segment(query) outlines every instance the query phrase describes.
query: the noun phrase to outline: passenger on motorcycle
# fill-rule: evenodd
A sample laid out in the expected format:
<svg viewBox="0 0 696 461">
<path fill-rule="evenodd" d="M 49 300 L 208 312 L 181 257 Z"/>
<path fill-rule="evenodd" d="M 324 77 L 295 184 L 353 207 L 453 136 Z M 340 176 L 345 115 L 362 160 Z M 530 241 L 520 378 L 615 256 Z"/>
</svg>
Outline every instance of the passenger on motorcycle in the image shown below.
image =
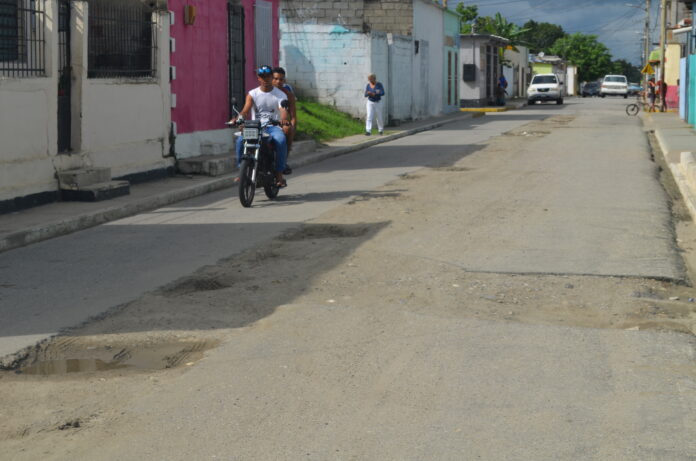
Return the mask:
<svg viewBox="0 0 696 461">
<path fill-rule="evenodd" d="M 243 119 L 258 119 L 266 126 L 265 130 L 270 135 L 276 151 L 276 185 L 283 188 L 287 185 L 283 175 L 286 166 L 287 150 L 287 144 L 286 137 L 281 127 L 268 123 L 274 121 L 280 122 L 281 126 L 288 126 L 289 122 L 289 112 L 281 106 L 281 102 L 287 99 L 287 95 L 279 89 L 273 86 L 273 72 L 270 66 L 263 66 L 258 69 L 257 74 L 260 86 L 252 90 L 247 94 L 245 104 L 240 113 Z M 240 164 L 243 151 L 243 139 L 239 137 L 236 143 L 236 150 L 237 164 Z M 236 122 L 236 116 L 230 122 Z"/>
</svg>

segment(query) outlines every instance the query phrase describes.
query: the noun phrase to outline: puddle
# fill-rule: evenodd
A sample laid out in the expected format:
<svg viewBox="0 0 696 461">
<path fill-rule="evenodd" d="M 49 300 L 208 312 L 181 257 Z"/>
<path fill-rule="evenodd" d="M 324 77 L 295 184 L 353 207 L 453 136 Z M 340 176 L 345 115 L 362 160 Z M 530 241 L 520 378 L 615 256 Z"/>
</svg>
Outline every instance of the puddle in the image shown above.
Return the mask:
<svg viewBox="0 0 696 461">
<path fill-rule="evenodd" d="M 60 346 L 61 342 L 47 345 L 24 362 L 24 365 L 14 371 L 18 374 L 46 376 L 79 373 L 101 372 L 113 370 L 160 370 L 172 368 L 187 364 L 191 364 L 201 359 L 205 351 L 215 346 L 216 342 L 206 341 L 198 342 L 176 342 L 120 347 L 111 345 L 107 346 L 81 346 L 75 345 L 67 350 Z"/>
</svg>

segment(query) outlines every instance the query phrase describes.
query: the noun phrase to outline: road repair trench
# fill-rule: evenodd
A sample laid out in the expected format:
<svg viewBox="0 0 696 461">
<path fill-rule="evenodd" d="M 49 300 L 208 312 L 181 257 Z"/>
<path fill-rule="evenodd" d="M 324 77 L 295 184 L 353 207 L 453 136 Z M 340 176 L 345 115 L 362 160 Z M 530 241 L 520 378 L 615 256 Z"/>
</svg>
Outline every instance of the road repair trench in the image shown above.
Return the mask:
<svg viewBox="0 0 696 461">
<path fill-rule="evenodd" d="M 450 164 L 424 168 L 356 198 L 268 242 L 210 265 L 34 348 L 10 370 L 0 373 L 1 441 L 9 440 L 25 446 L 27 436 L 39 445 L 45 444 L 46 430 L 76 427 L 72 422 L 79 421 L 81 430 L 123 419 L 124 402 L 160 391 L 160 382 L 175 382 L 180 376 L 216 367 L 253 374 L 268 350 L 263 335 L 280 339 L 282 360 L 291 361 L 327 348 L 337 363 L 360 367 L 356 344 L 367 344 L 396 326 L 417 330 L 419 320 L 483 320 L 487 322 L 623 330 L 661 330 L 693 336 L 696 329 L 696 294 L 686 278 L 603 273 L 567 273 L 555 269 L 575 259 L 583 263 L 594 250 L 600 264 L 611 246 L 596 248 L 594 234 L 584 234 L 582 217 L 573 222 L 580 238 L 593 244 L 577 252 L 549 233 L 543 240 L 533 240 L 539 222 L 553 230 L 575 214 L 591 212 L 589 205 L 567 210 L 567 202 L 555 201 L 559 189 L 539 171 L 546 161 L 558 162 L 570 154 L 566 144 L 551 139 L 574 123 L 565 117 L 558 124 L 553 118 L 524 125 L 518 133 L 551 132 L 545 136 L 498 136 L 476 151 L 451 158 Z M 618 221 L 601 221 L 598 232 L 632 239 L 627 268 L 645 259 L 643 252 L 657 260 L 658 252 L 645 250 L 641 243 L 653 236 L 615 230 Z M 677 222 L 679 254 L 691 269 L 696 246 L 696 234 L 690 221 Z M 524 246 L 519 271 L 494 270 L 497 257 L 508 263 L 515 246 Z M 666 241 L 675 250 L 672 235 L 661 234 L 653 240 Z M 247 357 L 230 346 L 246 343 Z M 224 343 L 225 356 L 208 350 Z"/>
</svg>

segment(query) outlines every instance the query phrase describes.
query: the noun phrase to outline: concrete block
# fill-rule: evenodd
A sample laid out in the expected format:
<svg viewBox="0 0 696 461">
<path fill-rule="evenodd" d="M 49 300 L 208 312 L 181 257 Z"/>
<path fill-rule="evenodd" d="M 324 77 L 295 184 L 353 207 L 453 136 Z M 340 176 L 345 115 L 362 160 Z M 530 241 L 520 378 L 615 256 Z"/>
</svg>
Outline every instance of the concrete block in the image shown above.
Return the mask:
<svg viewBox="0 0 696 461">
<path fill-rule="evenodd" d="M 111 168 L 102 168 L 77 169 L 64 171 L 58 173 L 59 187 L 63 190 L 77 190 L 96 183 L 101 183 L 109 181 L 111 178 Z"/>
<path fill-rule="evenodd" d="M 184 159 L 177 161 L 177 167 L 178 171 L 184 174 L 193 174 L 210 176 L 214 177 L 230 173 L 235 170 L 235 161 L 233 155 L 226 153 L 221 154 L 201 156 Z"/>
<path fill-rule="evenodd" d="M 68 201 L 85 201 L 90 202 L 106 200 L 130 194 L 130 185 L 128 181 L 108 181 L 87 186 L 78 190 L 61 190 L 62 199 Z"/>
</svg>

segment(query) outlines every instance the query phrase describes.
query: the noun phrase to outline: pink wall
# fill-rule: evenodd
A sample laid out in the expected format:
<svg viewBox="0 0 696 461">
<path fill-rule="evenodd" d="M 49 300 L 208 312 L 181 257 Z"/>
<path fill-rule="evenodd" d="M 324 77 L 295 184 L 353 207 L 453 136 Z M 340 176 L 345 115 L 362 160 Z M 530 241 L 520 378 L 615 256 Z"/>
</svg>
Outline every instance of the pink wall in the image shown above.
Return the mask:
<svg viewBox="0 0 696 461">
<path fill-rule="evenodd" d="M 667 91 L 666 104 L 667 102 L 667 108 L 672 109 L 679 108 L 679 86 L 668 86 Z"/>
<path fill-rule="evenodd" d="M 170 31 L 170 36 L 176 40 L 176 51 L 171 54 L 171 65 L 176 67 L 176 79 L 171 82 L 172 93 L 176 95 L 176 107 L 172 109 L 172 121 L 177 122 L 177 133 L 190 133 L 200 131 L 224 129 L 224 122 L 229 119 L 228 94 L 228 20 L 227 0 L 169 0 L 169 10 L 175 12 L 175 22 Z M 248 90 L 257 86 L 255 71 L 254 11 L 253 6 L 256 0 L 241 0 L 245 10 L 245 48 L 246 58 L 245 83 Z M 277 65 L 279 48 L 278 8 L 280 0 L 272 0 L 274 24 L 273 32 L 273 65 Z M 197 14 L 195 24 L 190 26 L 184 24 L 184 8 L 187 4 L 196 6 Z"/>
</svg>

